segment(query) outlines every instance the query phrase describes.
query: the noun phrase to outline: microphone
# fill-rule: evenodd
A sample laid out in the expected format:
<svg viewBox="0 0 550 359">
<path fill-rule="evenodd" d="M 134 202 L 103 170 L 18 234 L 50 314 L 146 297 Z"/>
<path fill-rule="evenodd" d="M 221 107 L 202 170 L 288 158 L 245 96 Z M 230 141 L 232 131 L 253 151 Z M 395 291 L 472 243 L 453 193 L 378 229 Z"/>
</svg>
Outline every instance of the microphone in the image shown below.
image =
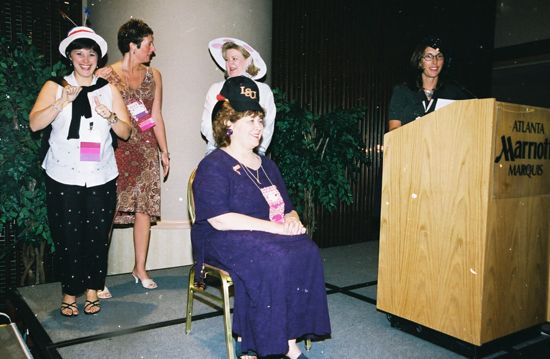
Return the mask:
<svg viewBox="0 0 550 359">
<path fill-rule="evenodd" d="M 472 92 L 464 86 L 457 81 L 456 80 L 452 80 L 452 83 L 456 86 L 467 95 L 471 97 L 468 98 L 473 99 L 477 99 L 478 97 Z"/>
</svg>

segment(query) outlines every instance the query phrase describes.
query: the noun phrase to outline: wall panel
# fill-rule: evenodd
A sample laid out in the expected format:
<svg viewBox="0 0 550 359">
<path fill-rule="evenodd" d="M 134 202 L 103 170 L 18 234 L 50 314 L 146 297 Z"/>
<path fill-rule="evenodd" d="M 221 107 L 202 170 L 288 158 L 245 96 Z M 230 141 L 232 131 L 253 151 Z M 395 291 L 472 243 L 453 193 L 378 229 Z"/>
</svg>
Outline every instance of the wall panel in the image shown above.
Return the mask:
<svg viewBox="0 0 550 359">
<path fill-rule="evenodd" d="M 66 1 L 60 0 L 1 0 L 0 5 L 0 36 L 15 44 L 19 35 L 24 35 L 30 37 L 33 43 L 39 50 L 49 64 L 55 63 L 62 58 L 58 51 L 58 45 L 61 40 L 74 25 L 62 18 L 59 11 L 62 11 L 77 22 L 81 20 L 81 0 Z M 21 246 L 16 246 L 19 242 L 14 228 L 10 225 L 0 236 L 0 249 L 2 263 L 0 267 L 0 297 L 6 294 L 8 290 L 14 288 L 19 285 L 19 279 L 23 272 L 24 266 L 21 256 Z M 54 281 L 53 256 L 46 254 L 44 261 L 47 281 Z M 37 95 L 41 88 L 37 88 Z"/>
<path fill-rule="evenodd" d="M 2 0 L 0 7 L 0 36 L 16 41 L 18 35 L 23 34 L 31 37 L 34 44 L 46 58 L 49 63 L 54 63 L 62 58 L 58 51 L 58 45 L 61 40 L 66 37 L 67 32 L 74 26 L 71 22 L 62 17 L 61 12 L 65 14 L 79 25 L 81 25 L 82 14 L 82 0 L 42 0 L 38 1 L 34 0 Z"/>
<path fill-rule="evenodd" d="M 392 86 L 405 77 L 408 59 L 416 42 L 428 33 L 438 33 L 455 45 L 456 74 L 466 86 L 481 96 L 489 95 L 490 75 L 490 52 L 493 42 L 495 1 L 478 2 L 471 0 L 449 4 L 428 0 L 420 6 L 416 2 L 396 1 L 379 2 L 352 0 L 345 1 L 279 0 L 273 2 L 272 86 L 283 90 L 289 98 L 319 114 L 325 113 L 337 108 L 367 107 L 366 115 L 359 127 L 365 141 L 367 153 L 371 155 L 371 165 L 362 167 L 360 177 L 354 185 L 354 205 L 340 206 L 331 214 L 321 210 L 318 230 L 315 234 L 315 241 L 322 247 L 365 241 L 378 238 L 379 224 L 382 152 L 388 106 Z"/>
</svg>

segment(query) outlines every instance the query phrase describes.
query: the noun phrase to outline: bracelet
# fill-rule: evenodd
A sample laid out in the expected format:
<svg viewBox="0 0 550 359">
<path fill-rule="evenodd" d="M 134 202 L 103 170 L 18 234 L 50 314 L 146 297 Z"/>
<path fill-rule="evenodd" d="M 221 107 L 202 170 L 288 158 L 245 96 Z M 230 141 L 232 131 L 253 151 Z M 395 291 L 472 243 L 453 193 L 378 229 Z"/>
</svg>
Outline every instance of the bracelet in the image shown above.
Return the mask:
<svg viewBox="0 0 550 359">
<path fill-rule="evenodd" d="M 118 115 L 117 117 L 116 113 L 112 112 L 110 117 L 106 119 L 110 125 L 112 125 L 118 122 L 119 120 Z"/>
</svg>

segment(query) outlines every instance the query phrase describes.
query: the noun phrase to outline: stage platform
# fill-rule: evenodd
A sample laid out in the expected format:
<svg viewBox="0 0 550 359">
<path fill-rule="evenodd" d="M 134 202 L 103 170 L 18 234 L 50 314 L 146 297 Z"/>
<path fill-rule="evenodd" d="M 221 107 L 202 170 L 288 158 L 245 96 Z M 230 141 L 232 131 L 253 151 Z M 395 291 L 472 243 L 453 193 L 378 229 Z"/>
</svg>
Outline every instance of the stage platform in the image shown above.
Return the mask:
<svg viewBox="0 0 550 359">
<path fill-rule="evenodd" d="M 103 358 L 225 358 L 225 347 L 221 312 L 217 309 L 196 301 L 194 307 L 192 332 L 185 336 L 185 313 L 187 280 L 189 266 L 152 271 L 151 274 L 160 287 L 154 290 L 146 290 L 135 284 L 130 274 L 109 276 L 107 283 L 113 295 L 113 299 L 103 300 L 101 313 L 89 317 L 82 312 L 78 317 L 66 318 L 59 314 L 60 294 L 60 283 L 53 283 L 19 288 L 9 300 L 10 307 L 16 308 L 17 322 L 29 329 L 28 340 L 36 358 L 83 358 L 88 359 Z M 310 358 L 461 358 L 459 354 L 391 326 L 385 314 L 376 310 L 376 286 L 378 262 L 378 241 L 373 241 L 346 246 L 328 248 L 320 250 L 324 260 L 329 308 L 332 326 L 332 338 L 314 343 L 312 349 L 305 354 Z M 487 357 L 515 357 L 517 353 L 530 354 L 526 357 L 550 357 L 550 338 L 538 332 L 521 343 L 498 350 Z M 82 296 L 79 300 L 80 309 L 84 300 Z"/>
</svg>

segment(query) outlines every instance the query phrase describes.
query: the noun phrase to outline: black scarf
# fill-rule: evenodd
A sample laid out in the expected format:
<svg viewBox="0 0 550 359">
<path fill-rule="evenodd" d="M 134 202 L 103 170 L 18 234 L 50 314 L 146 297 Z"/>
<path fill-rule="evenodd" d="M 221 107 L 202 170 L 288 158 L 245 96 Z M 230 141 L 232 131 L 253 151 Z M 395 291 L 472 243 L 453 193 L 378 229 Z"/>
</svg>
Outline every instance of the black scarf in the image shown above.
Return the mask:
<svg viewBox="0 0 550 359">
<path fill-rule="evenodd" d="M 92 117 L 92 114 L 88 94 L 89 93 L 101 88 L 109 83 L 108 81 L 102 78 L 98 78 L 95 85 L 87 86 L 82 86 L 80 92 L 76 98 L 72 103 L 72 116 L 68 135 L 67 139 L 79 139 L 79 133 L 81 117 L 90 118 Z"/>
<path fill-rule="evenodd" d="M 91 110 L 87 96 L 87 93 L 93 91 L 106 85 L 109 82 L 99 77 L 96 84 L 92 86 L 83 88 L 79 94 L 78 99 L 83 92 L 85 88 L 87 89 L 85 97 L 81 97 L 85 100 L 83 105 L 78 106 L 88 107 L 81 112 L 77 112 L 75 118 L 75 105 L 76 99 L 73 103 L 72 116 L 68 138 L 79 138 L 80 119 L 83 114 L 86 118 L 91 118 Z M 39 153 L 41 162 L 43 161 L 49 149 L 49 140 L 52 129 L 51 124 L 42 130 L 42 141 Z M 63 87 L 69 84 L 61 77 L 54 77 L 49 79 Z M 110 132 L 112 139 L 112 145 L 115 150 L 117 147 L 117 136 L 111 128 Z M 71 137 L 75 134 L 76 132 L 76 137 Z M 86 113 L 90 114 L 86 117 Z M 96 87 L 91 90 L 92 87 Z"/>
</svg>

